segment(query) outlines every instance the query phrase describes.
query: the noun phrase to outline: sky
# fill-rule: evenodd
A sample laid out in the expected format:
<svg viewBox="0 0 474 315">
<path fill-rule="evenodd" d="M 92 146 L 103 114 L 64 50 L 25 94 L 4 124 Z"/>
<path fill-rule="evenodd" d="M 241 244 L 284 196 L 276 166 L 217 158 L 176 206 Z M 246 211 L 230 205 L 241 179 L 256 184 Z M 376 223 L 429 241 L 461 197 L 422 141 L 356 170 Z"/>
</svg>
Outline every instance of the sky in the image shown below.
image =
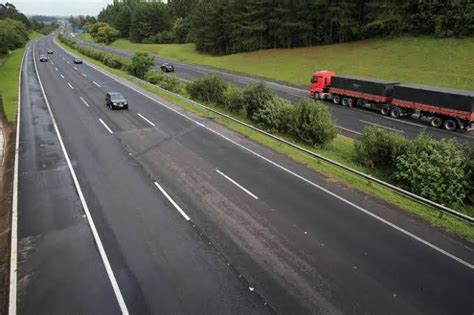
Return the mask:
<svg viewBox="0 0 474 315">
<path fill-rule="evenodd" d="M 10 2 L 21 12 L 28 15 L 41 15 L 58 16 L 97 15 L 108 3 L 112 3 L 114 0 L 82 0 L 78 1 L 64 0 L 11 0 L 7 1 L 1 0 L 0 3 Z"/>
</svg>

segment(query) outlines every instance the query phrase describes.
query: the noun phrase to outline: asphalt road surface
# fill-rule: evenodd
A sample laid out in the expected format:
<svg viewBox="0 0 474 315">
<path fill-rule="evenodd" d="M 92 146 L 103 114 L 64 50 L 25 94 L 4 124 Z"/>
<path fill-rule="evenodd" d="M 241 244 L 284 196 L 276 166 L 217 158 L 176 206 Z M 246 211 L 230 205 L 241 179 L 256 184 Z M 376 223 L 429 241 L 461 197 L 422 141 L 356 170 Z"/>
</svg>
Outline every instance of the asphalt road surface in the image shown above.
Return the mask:
<svg viewBox="0 0 474 315">
<path fill-rule="evenodd" d="M 207 119 L 195 116 L 121 79 L 108 75 L 92 64 L 74 65 L 70 54 L 56 45 L 50 36 L 31 44 L 23 71 L 20 141 L 18 310 L 20 314 L 107 313 L 128 312 L 133 314 L 158 313 L 276 313 L 473 314 L 472 290 L 474 283 L 474 249 L 471 245 L 427 225 L 415 217 L 328 179 Z M 129 99 L 129 110 L 111 110 L 104 105 L 106 91 L 120 91 Z M 49 62 L 40 63 L 38 56 L 50 48 L 55 51 Z M 37 74 L 41 80 L 48 103 L 44 100 Z M 55 119 L 49 113 L 48 104 Z"/>
<path fill-rule="evenodd" d="M 474 131 L 464 132 L 448 132 L 443 130 L 430 127 L 426 122 L 408 118 L 399 119 L 383 116 L 375 112 L 357 108 L 347 108 L 328 103 L 331 111 L 338 123 L 341 133 L 350 137 L 357 136 L 365 127 L 372 126 L 378 126 L 385 129 L 403 134 L 410 138 L 414 137 L 423 131 L 437 139 L 448 138 L 453 138 L 458 140 L 463 143 L 474 145 Z M 261 81 L 260 79 L 219 70 L 163 58 L 162 56 L 155 54 L 155 68 L 158 69 L 161 64 L 167 62 L 173 64 L 175 68 L 175 74 L 184 81 L 189 81 L 208 74 L 218 74 L 222 75 L 224 79 L 242 88 Z M 266 81 L 269 87 L 273 90 L 280 96 L 295 103 L 309 97 L 309 91 L 303 87 L 294 87 L 270 81 Z M 112 47 L 86 41 L 76 38 L 69 38 L 80 44 L 128 58 L 132 57 L 134 53 Z"/>
</svg>

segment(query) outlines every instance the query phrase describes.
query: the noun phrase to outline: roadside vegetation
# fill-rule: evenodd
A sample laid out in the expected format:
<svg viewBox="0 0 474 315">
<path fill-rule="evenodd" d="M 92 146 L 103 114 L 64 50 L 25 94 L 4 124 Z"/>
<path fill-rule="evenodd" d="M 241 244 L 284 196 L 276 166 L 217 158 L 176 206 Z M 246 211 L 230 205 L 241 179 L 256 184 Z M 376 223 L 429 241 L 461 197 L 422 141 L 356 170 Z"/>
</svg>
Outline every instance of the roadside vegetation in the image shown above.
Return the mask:
<svg viewBox="0 0 474 315">
<path fill-rule="evenodd" d="M 5 4 L 0 4 L 0 96 L 2 99 L 4 112 L 8 121 L 14 121 L 16 118 L 18 94 L 18 79 L 21 62 L 24 52 L 24 47 L 28 41 L 42 35 L 36 31 L 45 31 L 51 27 L 37 21 L 31 21 L 24 15 L 16 10 L 14 5 L 7 3 Z"/>
<path fill-rule="evenodd" d="M 354 140 L 338 135 L 334 120 L 324 104 L 306 100 L 295 106 L 278 97 L 263 83 L 250 86 L 242 91 L 218 76 L 206 76 L 185 84 L 175 77 L 150 70 L 144 76 L 145 80 L 162 88 L 199 101 L 209 106 L 243 121 L 257 126 L 320 154 L 382 179 L 399 185 L 425 197 L 454 208 L 469 215 L 473 215 L 472 195 L 474 169 L 473 152 L 454 141 L 438 141 L 422 135 L 413 140 L 408 140 L 397 134 L 373 127 L 366 129 L 360 137 Z M 258 142 L 265 144 L 313 168 L 355 188 L 419 214 L 430 221 L 474 241 L 474 231 L 470 225 L 447 216 L 440 218 L 432 209 L 409 200 L 374 184 L 368 184 L 365 180 L 334 167 L 262 135 L 192 105 L 184 100 L 158 90 L 126 75 L 124 67 L 121 72 L 116 69 L 114 73 L 128 78 L 146 88 L 184 107 L 207 117 L 211 117 Z M 63 43 L 73 48 L 77 46 L 74 42 L 61 38 Z"/>
</svg>

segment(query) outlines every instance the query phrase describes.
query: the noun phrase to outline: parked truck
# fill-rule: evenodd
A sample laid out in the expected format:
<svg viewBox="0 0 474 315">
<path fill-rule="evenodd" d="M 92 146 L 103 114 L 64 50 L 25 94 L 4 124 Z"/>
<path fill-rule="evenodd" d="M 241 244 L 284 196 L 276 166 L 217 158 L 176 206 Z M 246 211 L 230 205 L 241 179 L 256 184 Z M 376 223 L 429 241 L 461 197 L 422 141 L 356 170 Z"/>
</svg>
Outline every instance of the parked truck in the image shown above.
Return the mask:
<svg viewBox="0 0 474 315">
<path fill-rule="evenodd" d="M 465 130 L 474 127 L 474 91 L 466 91 L 409 84 L 399 84 L 401 82 L 380 80 L 371 78 L 337 75 L 333 72 L 327 71 L 320 71 L 313 74 L 310 96 L 315 99 L 331 100 L 335 104 L 351 107 L 362 107 L 377 111 L 384 115 L 389 115 L 393 118 L 398 118 L 415 115 L 420 119 L 427 120 L 432 127 L 453 131 L 459 128 Z"/>
</svg>

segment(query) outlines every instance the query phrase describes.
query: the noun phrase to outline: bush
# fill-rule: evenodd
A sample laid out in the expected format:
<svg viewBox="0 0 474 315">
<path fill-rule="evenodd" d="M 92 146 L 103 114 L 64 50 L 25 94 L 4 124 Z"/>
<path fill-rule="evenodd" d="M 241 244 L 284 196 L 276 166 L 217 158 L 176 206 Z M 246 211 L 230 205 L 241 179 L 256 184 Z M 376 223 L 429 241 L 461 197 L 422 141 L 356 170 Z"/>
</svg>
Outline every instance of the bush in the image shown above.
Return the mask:
<svg viewBox="0 0 474 315">
<path fill-rule="evenodd" d="M 261 108 L 263 108 L 266 102 L 271 100 L 274 96 L 274 92 L 268 88 L 266 84 L 262 82 L 249 86 L 243 91 L 244 101 L 244 106 L 246 110 L 248 117 L 252 119 L 255 113 Z"/>
<path fill-rule="evenodd" d="M 144 78 L 144 76 L 150 69 L 153 66 L 154 62 L 154 57 L 149 55 L 148 53 L 142 53 L 140 52 L 135 54 L 132 58 L 130 63 L 127 68 L 127 72 L 130 74 L 139 78 Z"/>
<path fill-rule="evenodd" d="M 262 126 L 269 127 L 271 132 L 284 132 L 288 131 L 289 120 L 293 109 L 293 105 L 288 101 L 279 97 L 275 97 L 265 103 L 264 106 L 258 109 L 253 115 L 252 119 L 258 122 Z"/>
<path fill-rule="evenodd" d="M 172 75 L 166 75 L 159 71 L 150 70 L 145 74 L 144 79 L 149 82 L 153 84 L 157 85 L 165 89 L 182 95 L 185 89 L 185 86 L 176 76 Z"/>
<path fill-rule="evenodd" d="M 406 152 L 409 141 L 402 135 L 396 132 L 388 131 L 378 127 L 368 127 L 363 130 L 361 135 L 355 139 L 355 144 L 356 160 L 366 166 L 371 167 L 394 168 L 395 164 L 395 159 L 402 154 Z"/>
<path fill-rule="evenodd" d="M 292 113 L 289 123 L 289 130 L 292 135 L 300 139 L 305 143 L 313 146 L 318 144 L 325 145 L 337 136 L 337 129 L 336 124 L 327 106 L 319 102 L 317 103 L 311 100 L 304 100 L 297 105 L 292 112 Z"/>
<path fill-rule="evenodd" d="M 228 83 L 220 76 L 216 75 L 206 75 L 190 82 L 187 86 L 187 90 L 190 96 L 194 99 L 217 104 L 222 105 L 224 104 L 224 94 L 228 87 Z"/>
<path fill-rule="evenodd" d="M 106 65 L 112 68 L 117 69 L 125 69 L 127 68 L 129 64 L 128 60 L 122 58 L 114 55 L 112 54 L 103 53 L 100 57 L 100 61 L 101 61 Z"/>
<path fill-rule="evenodd" d="M 468 184 L 465 171 L 466 161 L 466 157 L 461 146 L 455 140 L 446 140 L 436 141 L 424 134 L 422 134 L 412 141 L 408 147 L 407 152 L 396 158 L 396 171 L 393 177 L 401 187 L 421 196 L 450 207 L 458 208 L 462 205 L 468 191 Z"/>
<path fill-rule="evenodd" d="M 244 98 L 243 94 L 238 88 L 233 85 L 228 85 L 228 86 L 224 93 L 223 97 L 224 101 L 224 105 L 229 111 L 234 112 L 239 112 L 244 106 Z"/>
<path fill-rule="evenodd" d="M 466 150 L 466 162 L 465 173 L 467 176 L 469 190 L 467 194 L 467 198 L 466 202 L 472 205 L 474 205 L 474 148 L 470 147 L 469 146 Z"/>
</svg>

